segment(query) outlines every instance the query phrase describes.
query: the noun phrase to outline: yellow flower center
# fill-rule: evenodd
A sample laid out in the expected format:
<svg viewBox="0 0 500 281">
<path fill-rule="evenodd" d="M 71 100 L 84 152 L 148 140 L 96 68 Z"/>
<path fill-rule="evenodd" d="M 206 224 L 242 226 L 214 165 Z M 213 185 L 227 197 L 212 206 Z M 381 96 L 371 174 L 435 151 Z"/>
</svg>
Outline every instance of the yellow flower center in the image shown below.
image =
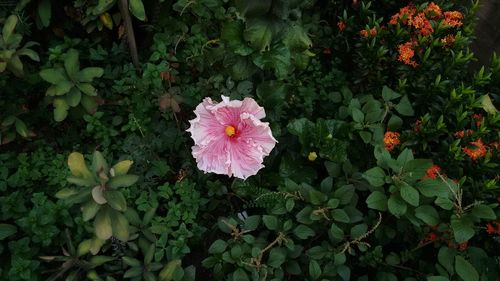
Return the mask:
<svg viewBox="0 0 500 281">
<path fill-rule="evenodd" d="M 228 126 L 225 128 L 225 132 L 227 136 L 232 137 L 236 134 L 236 129 L 232 126 Z"/>
</svg>

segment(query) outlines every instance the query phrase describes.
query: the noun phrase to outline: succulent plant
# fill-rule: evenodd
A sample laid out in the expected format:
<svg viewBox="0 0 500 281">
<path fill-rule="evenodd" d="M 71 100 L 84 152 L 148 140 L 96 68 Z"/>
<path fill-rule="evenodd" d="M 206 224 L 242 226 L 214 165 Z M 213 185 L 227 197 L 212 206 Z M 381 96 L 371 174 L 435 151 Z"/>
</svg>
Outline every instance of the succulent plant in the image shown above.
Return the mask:
<svg viewBox="0 0 500 281">
<path fill-rule="evenodd" d="M 108 239 L 113 236 L 123 241 L 127 241 L 129 237 L 129 222 L 123 213 L 127 208 L 125 196 L 117 188 L 131 186 L 137 182 L 139 176 L 127 174 L 133 162 L 129 160 L 124 160 L 110 167 L 102 155 L 99 151 L 95 151 L 92 158 L 91 168 L 89 169 L 85 162 L 84 156 L 80 153 L 76 152 L 71 153 L 68 158 L 68 165 L 72 175 L 67 180 L 81 188 L 66 188 L 59 191 L 56 195 L 57 198 L 63 199 L 71 205 L 77 203 L 81 204 L 81 208 L 84 222 L 94 219 L 94 227 L 97 238 L 104 240 Z"/>
</svg>

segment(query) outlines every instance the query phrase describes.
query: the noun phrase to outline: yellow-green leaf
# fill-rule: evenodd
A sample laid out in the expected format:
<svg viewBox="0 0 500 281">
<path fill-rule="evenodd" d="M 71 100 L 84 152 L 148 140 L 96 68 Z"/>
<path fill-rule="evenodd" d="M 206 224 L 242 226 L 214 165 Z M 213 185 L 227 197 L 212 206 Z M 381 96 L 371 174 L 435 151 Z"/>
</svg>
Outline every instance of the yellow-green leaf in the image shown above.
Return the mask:
<svg viewBox="0 0 500 281">
<path fill-rule="evenodd" d="M 130 168 L 133 163 L 133 161 L 129 160 L 124 160 L 119 162 L 112 167 L 113 172 L 112 176 L 118 176 L 127 174 Z"/>
<path fill-rule="evenodd" d="M 74 176 L 88 179 L 92 179 L 92 175 L 85 162 L 84 156 L 80 153 L 76 152 L 74 152 L 69 155 L 68 160 L 68 165 L 71 172 Z"/>
</svg>

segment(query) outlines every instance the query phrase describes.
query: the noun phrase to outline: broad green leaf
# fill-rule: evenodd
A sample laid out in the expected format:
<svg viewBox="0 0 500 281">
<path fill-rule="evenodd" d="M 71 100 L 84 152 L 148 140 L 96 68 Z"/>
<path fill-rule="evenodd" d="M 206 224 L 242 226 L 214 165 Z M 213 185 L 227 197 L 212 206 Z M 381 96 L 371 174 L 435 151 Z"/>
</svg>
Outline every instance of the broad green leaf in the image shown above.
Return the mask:
<svg viewBox="0 0 500 281">
<path fill-rule="evenodd" d="M 165 266 L 160 272 L 159 275 L 159 281 L 170 281 L 175 280 L 174 278 L 174 274 L 176 270 L 176 269 L 181 268 L 182 261 L 180 259 L 176 259 L 168 262 Z"/>
<path fill-rule="evenodd" d="M 298 238 L 303 240 L 306 239 L 307 239 L 315 235 L 315 232 L 309 227 L 305 225 L 299 224 L 293 231 L 293 232 Z"/>
<path fill-rule="evenodd" d="M 82 217 L 84 221 L 88 221 L 95 217 L 101 206 L 92 200 L 90 200 L 82 206 Z"/>
<path fill-rule="evenodd" d="M 66 54 L 64 61 L 64 65 L 66 72 L 71 79 L 75 81 L 77 78 L 76 76 L 79 71 L 80 67 L 79 62 L 79 55 L 78 51 L 74 49 L 70 49 Z"/>
<path fill-rule="evenodd" d="M 27 56 L 34 61 L 40 61 L 38 54 L 34 51 L 30 49 L 24 48 L 20 50 L 17 53 L 18 56 Z"/>
<path fill-rule="evenodd" d="M 102 68 L 98 67 L 89 67 L 82 69 L 77 75 L 77 80 L 80 82 L 93 82 L 91 81 L 95 78 L 101 77 L 103 75 L 104 71 Z"/>
<path fill-rule="evenodd" d="M 93 178 L 87 178 L 75 177 L 71 176 L 67 178 L 67 181 L 73 184 L 75 184 L 79 186 L 89 187 L 93 187 L 98 184 Z"/>
<path fill-rule="evenodd" d="M 125 264 L 131 267 L 140 267 L 142 265 L 140 261 L 137 259 L 131 257 L 125 256 L 123 256 L 122 259 L 124 263 Z M 161 273 L 160 274 L 161 276 Z"/>
<path fill-rule="evenodd" d="M 74 86 L 75 85 L 71 82 L 66 80 L 63 80 L 58 83 L 49 87 L 46 92 L 46 95 L 51 96 L 60 96 L 65 94 L 69 92 Z"/>
<path fill-rule="evenodd" d="M 338 227 L 335 223 L 332 223 L 331 227 L 330 228 L 330 233 L 333 238 L 339 240 L 339 241 L 343 239 L 344 237 L 344 233 L 342 229 Z"/>
<path fill-rule="evenodd" d="M 388 210 L 389 210 L 391 214 L 396 215 L 394 216 L 399 217 L 405 214 L 407 210 L 407 204 L 398 195 L 394 194 L 393 194 L 389 197 L 388 204 Z"/>
<path fill-rule="evenodd" d="M 423 205 L 415 209 L 415 216 L 420 219 L 425 223 L 428 225 L 433 225 L 431 226 L 438 225 L 440 222 L 439 215 L 435 208 L 429 205 Z"/>
<path fill-rule="evenodd" d="M 17 118 L 16 119 L 15 125 L 17 133 L 23 137 L 26 138 L 29 136 L 29 131 L 26 125 L 21 119 Z"/>
<path fill-rule="evenodd" d="M 462 243 L 466 241 L 467 241 L 473 237 L 475 233 L 474 229 L 474 225 L 472 221 L 471 221 L 466 217 L 456 218 L 458 217 L 452 217 L 451 222 L 451 227 L 453 231 L 453 235 L 457 243 Z"/>
<path fill-rule="evenodd" d="M 364 173 L 363 174 L 363 178 L 365 178 L 372 186 L 377 187 L 383 186 L 385 183 L 385 175 L 386 177 L 384 170 L 379 167 L 375 167 L 368 170 Z"/>
<path fill-rule="evenodd" d="M 447 277 L 441 276 L 429 276 L 428 278 L 427 276 L 427 281 L 450 281 Z"/>
<path fill-rule="evenodd" d="M 70 188 L 64 188 L 60 190 L 55 194 L 55 196 L 56 198 L 61 199 L 65 199 L 77 194 L 78 194 L 78 191 L 76 189 Z"/>
<path fill-rule="evenodd" d="M 227 243 L 224 241 L 219 239 L 215 241 L 214 241 L 210 247 L 209 246 L 208 252 L 211 254 L 219 254 L 223 253 L 226 249 L 227 247 Z"/>
<path fill-rule="evenodd" d="M 250 279 L 248 277 L 247 273 L 242 268 L 238 268 L 233 274 L 231 281 L 249 281 Z"/>
<path fill-rule="evenodd" d="M 480 205 L 478 205 L 472 208 L 471 213 L 477 218 L 488 220 L 494 220 L 498 217 L 495 214 L 494 210 L 490 207 L 486 205 L 482 204 Z"/>
<path fill-rule="evenodd" d="M 56 85 L 63 81 L 64 81 L 68 80 L 62 68 L 48 68 L 50 69 L 45 69 L 41 71 L 39 73 L 42 79 L 52 84 Z"/>
<path fill-rule="evenodd" d="M 134 16 L 138 19 L 142 21 L 146 21 L 146 16 L 144 6 L 142 2 L 142 0 L 129 0 L 129 9 Z"/>
<path fill-rule="evenodd" d="M 249 42 L 252 47 L 262 52 L 270 49 L 273 33 L 272 29 L 273 29 L 271 21 L 262 19 L 254 19 L 247 22 L 247 26 L 244 32 L 244 36 L 245 40 Z"/>
<path fill-rule="evenodd" d="M 293 24 L 292 26 L 288 28 L 288 30 L 285 35 L 283 42 L 289 49 L 294 50 L 303 51 L 312 47 L 312 42 L 311 40 L 303 28 L 299 25 Z"/>
<path fill-rule="evenodd" d="M 16 54 L 15 56 L 14 54 L 8 62 L 7 67 L 14 75 L 18 77 L 22 77 L 23 75 L 23 65 L 18 55 Z"/>
<path fill-rule="evenodd" d="M 107 162 L 101 152 L 97 151 L 94 151 L 92 159 L 92 169 L 94 172 L 94 173 L 98 174 L 101 172 L 103 172 L 107 174 L 109 170 L 109 167 Z"/>
<path fill-rule="evenodd" d="M 258 215 L 254 215 L 246 218 L 244 222 L 244 229 L 247 230 L 251 231 L 256 230 L 260 222 L 260 216 Z"/>
<path fill-rule="evenodd" d="M 72 107 L 75 107 L 80 103 L 82 95 L 81 94 L 80 90 L 79 90 L 75 87 L 73 87 L 65 97 L 65 100 L 68 105 Z"/>
<path fill-rule="evenodd" d="M 110 238 L 113 234 L 113 229 L 111 223 L 111 219 L 110 214 L 108 210 L 108 208 L 101 208 L 97 214 L 94 221 L 94 227 L 96 235 L 99 239 L 106 240 Z"/>
<path fill-rule="evenodd" d="M 90 252 L 90 249 L 92 245 L 92 240 L 90 239 L 86 239 L 79 243 L 77 249 L 77 256 L 80 257 L 84 255 L 85 255 Z"/>
<path fill-rule="evenodd" d="M 67 163 L 70 170 L 74 177 L 81 177 L 87 179 L 92 179 L 93 177 L 85 162 L 84 156 L 80 153 L 76 152 L 74 152 L 69 155 Z"/>
<path fill-rule="evenodd" d="M 125 216 L 121 213 L 117 211 L 110 209 L 109 211 L 111 215 L 110 214 L 111 219 L 112 229 L 113 236 L 120 240 L 124 242 L 127 242 L 129 238 L 129 224 Z"/>
<path fill-rule="evenodd" d="M 104 264 L 105 263 L 115 260 L 115 257 L 107 256 L 94 256 L 90 258 L 89 263 L 92 265 L 90 266 L 96 267 Z"/>
<path fill-rule="evenodd" d="M 417 190 L 413 187 L 404 182 L 400 185 L 400 193 L 402 198 L 408 203 L 416 207 L 419 205 L 419 194 Z"/>
<path fill-rule="evenodd" d="M 389 120 L 388 123 L 388 130 L 395 131 L 396 131 L 401 128 L 401 127 L 403 124 L 403 120 L 398 116 L 394 114 L 393 114 Z"/>
<path fill-rule="evenodd" d="M 440 179 L 428 179 L 420 181 L 416 185 L 416 187 L 422 194 L 423 195 L 427 197 L 438 197 L 447 198 L 449 194 L 449 190 L 445 183 Z"/>
<path fill-rule="evenodd" d="M 396 105 L 395 108 L 397 112 L 404 116 L 413 116 L 414 114 L 414 112 L 411 104 L 407 96 L 406 95 L 402 97 L 399 103 L 399 104 Z"/>
<path fill-rule="evenodd" d="M 457 250 L 444 246 L 442 247 L 441 247 L 438 253 L 438 260 L 441 265 L 447 270 L 450 275 L 453 275 L 454 271 L 454 269 L 453 265 L 454 259 L 457 253 Z"/>
<path fill-rule="evenodd" d="M 455 258 L 455 270 L 458 276 L 460 276 L 463 280 L 468 281 L 479 281 L 479 275 L 477 271 L 471 263 L 470 263 L 461 256 L 457 255 Z"/>
<path fill-rule="evenodd" d="M 330 212 L 330 213 L 332 217 L 335 221 L 346 223 L 350 222 L 350 218 L 349 217 L 345 211 L 341 209 L 335 209 Z"/>
<path fill-rule="evenodd" d="M 10 15 L 5 21 L 3 26 L 2 33 L 3 41 L 5 42 L 9 41 L 9 39 L 11 35 L 14 31 L 18 21 L 18 17 L 15 15 Z"/>
<path fill-rule="evenodd" d="M 481 103 L 482 107 L 486 112 L 490 114 L 494 114 L 498 112 L 498 111 L 494 105 L 490 97 L 486 94 L 481 97 Z"/>
<path fill-rule="evenodd" d="M 126 200 L 124 196 L 120 191 L 114 190 L 107 190 L 103 192 L 104 199 L 105 198 L 106 199 L 108 204 L 114 209 L 122 212 L 126 210 L 127 209 Z"/>
<path fill-rule="evenodd" d="M 51 15 L 51 10 L 52 12 L 51 5 L 51 1 L 49 0 L 41 0 L 38 5 L 38 13 L 41 22 L 44 27 L 48 27 L 50 23 Z"/>
<path fill-rule="evenodd" d="M 366 202 L 369 208 L 374 209 L 381 211 L 386 211 L 387 209 L 387 204 L 388 200 L 386 195 L 383 193 L 379 191 L 374 191 L 367 197 Z"/>
<path fill-rule="evenodd" d="M 119 175 L 121 176 L 116 176 L 111 178 L 107 184 L 108 187 L 112 188 L 127 187 L 132 185 L 136 183 L 139 178 L 138 176 L 134 175 Z"/>
<path fill-rule="evenodd" d="M 269 252 L 269 256 L 266 264 L 271 267 L 274 268 L 278 268 L 284 263 L 286 259 L 286 255 L 285 251 L 281 248 L 274 248 Z"/>
<path fill-rule="evenodd" d="M 236 8 L 239 14 L 243 17 L 247 17 L 252 18 L 252 17 L 261 16 L 265 14 L 270 10 L 272 2 L 271 0 L 261 0 L 257 1 L 245 0 L 236 0 L 235 3 Z"/>
<path fill-rule="evenodd" d="M 221 34 L 221 39 L 228 48 L 232 50 L 237 54 L 242 56 L 246 56 L 252 53 L 253 49 L 248 46 L 244 40 L 243 36 L 244 26 L 243 21 L 235 20 L 230 22 L 225 23 L 222 29 Z M 259 2 L 258 0 L 253 2 Z"/>
<path fill-rule="evenodd" d="M 270 230 L 277 230 L 279 226 L 279 224 L 278 220 L 276 216 L 266 215 L 264 215 L 262 219 L 265 226 Z"/>
<path fill-rule="evenodd" d="M 389 101 L 397 98 L 401 96 L 400 94 L 394 91 L 390 88 L 386 86 L 384 86 L 382 90 L 382 96 L 384 100 L 385 101 Z"/>
<path fill-rule="evenodd" d="M 87 83 L 81 83 L 77 85 L 78 89 L 79 89 L 85 94 L 89 96 L 97 96 L 97 91 L 91 84 Z"/>
<path fill-rule="evenodd" d="M 96 112 L 98 104 L 97 103 L 95 99 L 86 95 L 83 95 L 81 100 L 81 104 L 84 108 L 89 114 L 93 114 Z"/>
<path fill-rule="evenodd" d="M 17 231 L 17 230 L 16 226 L 8 224 L 1 223 L 0 226 L 0 241 L 16 233 Z"/>
<path fill-rule="evenodd" d="M 315 260 L 311 260 L 309 263 L 309 274 L 312 280 L 318 280 L 322 273 L 319 263 Z"/>
<path fill-rule="evenodd" d="M 133 163 L 133 161 L 129 160 L 123 160 L 114 165 L 112 168 L 114 175 L 111 176 L 118 176 L 127 174 L 130 168 Z"/>
</svg>

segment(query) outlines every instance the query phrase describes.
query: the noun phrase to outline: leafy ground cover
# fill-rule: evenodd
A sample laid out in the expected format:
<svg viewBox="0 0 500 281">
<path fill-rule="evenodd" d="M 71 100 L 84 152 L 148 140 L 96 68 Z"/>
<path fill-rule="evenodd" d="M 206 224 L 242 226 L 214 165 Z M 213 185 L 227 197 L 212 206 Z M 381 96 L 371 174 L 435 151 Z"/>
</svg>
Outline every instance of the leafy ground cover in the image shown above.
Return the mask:
<svg viewBox="0 0 500 281">
<path fill-rule="evenodd" d="M 468 67 L 476 58 L 470 50 L 478 4 L 466 1 L 414 1 L 178 0 L 25 0 L 0 2 L 0 280 L 187 280 L 288 280 L 429 280 L 497 280 L 500 273 L 499 125 L 500 59 L 494 54 L 490 64 L 474 71 Z M 206 129 L 199 105 L 208 97 L 221 107 L 224 95 L 232 101 L 251 99 L 265 109 L 265 117 L 260 113 L 245 117 L 244 126 L 263 128 L 277 141 L 252 155 L 233 153 L 241 166 L 224 166 L 228 159 L 211 135 L 194 136 L 196 124 Z M 231 141 L 244 140 L 239 126 L 227 123 L 220 132 Z M 208 163 L 222 163 L 223 171 L 202 161 L 196 152 L 210 140 Z"/>
</svg>

